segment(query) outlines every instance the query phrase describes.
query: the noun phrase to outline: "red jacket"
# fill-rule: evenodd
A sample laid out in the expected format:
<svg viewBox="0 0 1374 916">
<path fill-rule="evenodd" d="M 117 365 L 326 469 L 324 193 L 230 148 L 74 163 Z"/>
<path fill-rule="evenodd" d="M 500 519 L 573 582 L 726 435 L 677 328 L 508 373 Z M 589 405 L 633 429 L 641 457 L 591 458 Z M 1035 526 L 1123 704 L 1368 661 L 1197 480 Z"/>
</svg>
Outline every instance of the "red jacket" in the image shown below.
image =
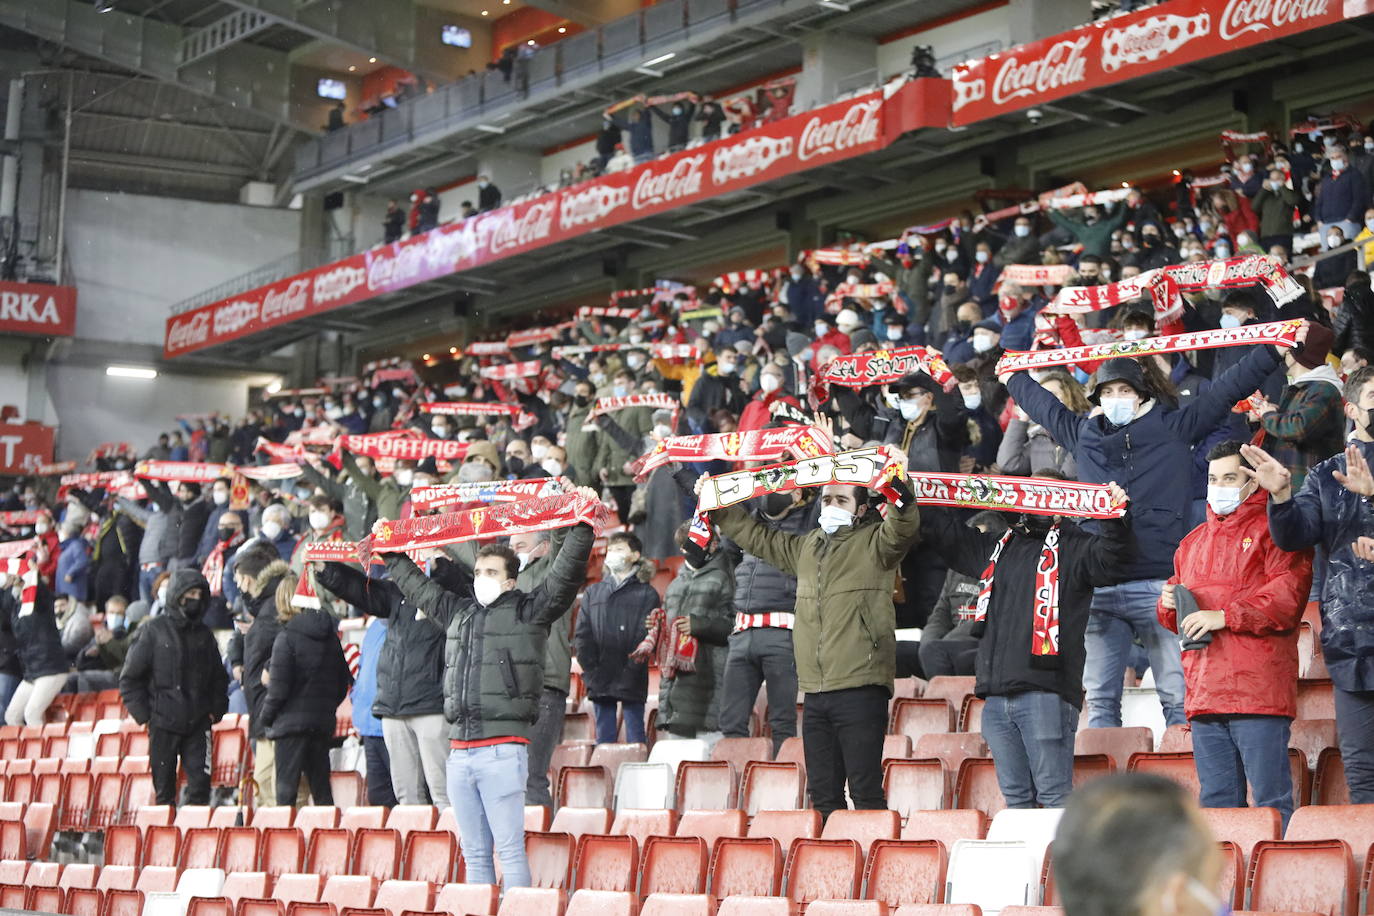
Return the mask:
<svg viewBox="0 0 1374 916">
<path fill-rule="evenodd" d="M 793 407 L 801 410 L 799 400 L 783 391 L 779 390 L 768 394 L 761 391 L 755 393 L 742 412 L 737 427 L 740 432 L 745 432 L 761 429 L 772 421 L 771 406 L 775 400 L 781 399 Z"/>
<path fill-rule="evenodd" d="M 1206 522 L 1185 536 L 1175 555 L 1175 573 L 1167 582 L 1183 585 L 1196 597 L 1200 610 L 1224 610 L 1226 627 L 1214 632 L 1210 646 L 1182 652 L 1186 686 L 1186 716 L 1251 714 L 1296 717 L 1297 649 L 1298 628 L 1312 580 L 1312 550 L 1290 553 L 1277 548 L 1270 537 L 1267 514 L 1267 493 L 1259 488 L 1233 514 L 1218 517 L 1209 507 Z M 1177 632 L 1176 613 L 1157 605 L 1157 617 L 1166 628 Z"/>
</svg>

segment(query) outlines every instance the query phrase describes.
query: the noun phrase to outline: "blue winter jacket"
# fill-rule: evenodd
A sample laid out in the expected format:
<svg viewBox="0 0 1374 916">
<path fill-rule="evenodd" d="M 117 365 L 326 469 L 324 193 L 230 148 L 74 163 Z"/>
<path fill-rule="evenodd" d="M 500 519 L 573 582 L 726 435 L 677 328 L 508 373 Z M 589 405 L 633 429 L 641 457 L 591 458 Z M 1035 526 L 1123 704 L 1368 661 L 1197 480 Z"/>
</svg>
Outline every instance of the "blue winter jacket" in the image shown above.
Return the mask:
<svg viewBox="0 0 1374 916">
<path fill-rule="evenodd" d="M 354 726 L 361 737 L 382 737 L 382 722 L 372 711 L 377 689 L 377 669 L 382 647 L 387 638 L 387 619 L 374 618 L 367 628 L 361 645 L 358 674 L 352 689 L 352 717 Z"/>
<path fill-rule="evenodd" d="M 1278 353 L 1272 346 L 1253 346 L 1246 357 L 1188 405 L 1172 410 L 1156 402 L 1143 414 L 1120 428 L 1112 425 L 1101 415 L 1084 417 L 1072 412 L 1024 372 L 1013 375 L 1008 386 L 1012 397 L 1034 422 L 1041 424 L 1058 444 L 1074 453 L 1079 481 L 1094 483 L 1118 482 L 1132 499 L 1131 512 L 1138 549 L 1127 571 L 1127 580 L 1166 579 L 1173 573 L 1173 556 L 1185 533 L 1192 496 L 1191 478 L 1192 450 L 1224 419 L 1235 404 L 1253 391 L 1278 363 Z"/>
<path fill-rule="evenodd" d="M 67 595 L 76 601 L 83 602 L 88 601 L 90 561 L 90 546 L 84 539 L 78 536 L 61 542 L 56 571 L 56 581 L 53 587 L 54 594 Z"/>
<path fill-rule="evenodd" d="M 1269 528 L 1276 546 L 1290 552 L 1321 544 L 1325 558 L 1325 575 L 1320 577 L 1323 656 L 1335 687 L 1348 691 L 1374 691 L 1374 565 L 1354 557 L 1352 545 L 1359 536 L 1374 536 L 1374 500 L 1350 492 L 1333 478 L 1333 471 L 1346 469 L 1344 451 L 1311 468 L 1301 489 L 1284 504 L 1268 503 Z M 1367 461 L 1374 461 L 1374 443 L 1356 442 Z"/>
</svg>

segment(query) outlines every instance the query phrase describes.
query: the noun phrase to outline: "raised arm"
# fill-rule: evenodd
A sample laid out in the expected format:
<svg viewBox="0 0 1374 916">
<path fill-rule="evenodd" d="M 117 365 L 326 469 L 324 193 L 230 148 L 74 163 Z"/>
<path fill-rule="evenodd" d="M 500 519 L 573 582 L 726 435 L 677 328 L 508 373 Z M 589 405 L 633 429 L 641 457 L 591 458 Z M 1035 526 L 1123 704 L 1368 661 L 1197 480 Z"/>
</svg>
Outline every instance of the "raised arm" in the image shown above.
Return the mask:
<svg viewBox="0 0 1374 916">
<path fill-rule="evenodd" d="M 1279 350 L 1269 345 L 1256 345 L 1251 348 L 1251 352 L 1216 379 L 1211 386 L 1191 403 L 1172 414 L 1173 422 L 1180 437 L 1190 442 L 1199 441 L 1226 418 L 1235 404 L 1260 387 L 1280 362 Z"/>
<path fill-rule="evenodd" d="M 1083 419 L 1069 409 L 1025 372 L 1019 372 L 1012 375 L 1006 384 L 1012 397 L 1030 419 L 1047 429 L 1057 444 L 1071 452 L 1076 450 L 1081 426 Z"/>
<path fill-rule="evenodd" d="M 363 472 L 350 452 L 344 451 L 342 455 L 342 467 L 352 480 L 374 504 L 378 501 L 381 491 L 381 483 Z"/>
<path fill-rule="evenodd" d="M 885 567 L 896 567 L 914 544 L 920 540 L 920 513 L 914 496 L 908 484 L 902 480 L 894 480 L 891 486 L 899 492 L 899 499 L 889 504 L 886 516 L 878 526 L 874 544 L 879 562 Z"/>
<path fill-rule="evenodd" d="M 564 540 L 543 582 L 538 586 L 537 621 L 548 624 L 561 618 L 570 608 L 585 579 L 588 562 L 595 537 L 592 528 L 585 524 L 579 524 L 570 531 Z"/>
<path fill-rule="evenodd" d="M 307 460 L 301 460 L 297 462 L 304 478 L 324 491 L 328 495 L 335 499 L 344 500 L 344 488 L 342 484 L 324 474 Z"/>
<path fill-rule="evenodd" d="M 986 569 L 989 556 L 999 539 L 998 535 L 981 532 L 962 523 L 946 509 L 927 509 L 921 516 L 921 539 L 935 548 L 950 569 L 974 578 L 980 578 Z"/>
<path fill-rule="evenodd" d="M 749 553 L 755 555 L 776 568 L 795 576 L 801 561 L 803 536 L 788 534 L 766 526 L 755 520 L 739 504 L 710 512 L 712 521 L 716 523 L 722 532 Z"/>
<path fill-rule="evenodd" d="M 315 571 L 317 585 L 353 606 L 364 609 L 369 615 L 385 618 L 390 617 L 393 603 L 402 597 L 399 589 L 393 582 L 370 578 L 361 571 L 339 562 L 325 562 Z"/>
<path fill-rule="evenodd" d="M 405 553 L 387 553 L 385 559 L 390 577 L 400 591 L 411 604 L 424 608 L 427 614 L 445 628 L 466 602 L 465 598 L 449 591 L 426 576 Z"/>
</svg>

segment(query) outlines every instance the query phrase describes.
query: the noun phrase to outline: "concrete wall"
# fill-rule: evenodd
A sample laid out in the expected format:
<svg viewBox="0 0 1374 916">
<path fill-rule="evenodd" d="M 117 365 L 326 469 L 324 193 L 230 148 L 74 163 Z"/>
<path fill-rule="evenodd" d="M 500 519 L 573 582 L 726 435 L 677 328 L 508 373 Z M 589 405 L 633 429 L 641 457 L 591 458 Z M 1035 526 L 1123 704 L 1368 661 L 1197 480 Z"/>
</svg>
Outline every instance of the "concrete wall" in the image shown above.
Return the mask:
<svg viewBox="0 0 1374 916">
<path fill-rule="evenodd" d="M 422 4 L 415 7 L 416 23 L 416 58 L 420 65 L 428 70 L 443 73 L 453 80 L 460 79 L 471 71 L 482 73 L 488 60 L 492 59 L 492 25 L 491 20 L 433 8 Z M 444 44 L 441 37 L 443 25 L 455 25 L 470 30 L 473 47 L 464 49 Z M 501 8 L 498 0 L 491 0 L 497 10 Z"/>
<path fill-rule="evenodd" d="M 1011 47 L 1009 7 L 1001 6 L 981 13 L 931 28 L 881 44 L 878 49 L 878 69 L 880 78 L 884 80 L 905 71 L 909 66 L 912 47 L 919 45 L 931 45 L 944 75 L 949 76 L 949 65 L 964 59 L 980 57 Z"/>
<path fill-rule="evenodd" d="M 297 250 L 300 215 L 296 211 L 78 190 L 69 191 L 67 220 L 68 250 L 78 292 L 77 334 L 80 338 L 161 345 L 170 305 Z"/>
</svg>

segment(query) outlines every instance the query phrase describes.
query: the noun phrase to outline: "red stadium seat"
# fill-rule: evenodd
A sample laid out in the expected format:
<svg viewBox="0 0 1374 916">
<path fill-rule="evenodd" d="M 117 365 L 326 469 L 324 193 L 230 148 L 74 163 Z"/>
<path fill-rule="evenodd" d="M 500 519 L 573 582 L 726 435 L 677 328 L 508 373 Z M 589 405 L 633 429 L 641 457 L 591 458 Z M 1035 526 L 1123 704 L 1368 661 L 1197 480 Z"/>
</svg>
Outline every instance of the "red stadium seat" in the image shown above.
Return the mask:
<svg viewBox="0 0 1374 916">
<path fill-rule="evenodd" d="M 437 885 L 445 884 L 452 880 L 459 849 L 457 838 L 448 830 L 415 830 L 406 837 L 403 859 L 402 879 L 416 881 L 428 881 Z"/>
<path fill-rule="evenodd" d="M 381 828 L 361 828 L 354 835 L 349 870 L 350 874 L 370 875 L 381 881 L 390 881 L 400 873 L 402 847 L 399 832 Z"/>
<path fill-rule="evenodd" d="M 1293 720 L 1290 731 L 1289 746 L 1302 752 L 1306 759 L 1308 768 L 1316 770 L 1321 752 L 1329 748 L 1339 749 L 1335 719 L 1319 719 L 1317 720 Z"/>
<path fill-rule="evenodd" d="M 227 871 L 241 867 L 247 871 L 263 870 L 271 874 L 269 869 L 261 868 L 263 837 L 256 829 L 249 827 L 230 827 L 221 829 L 220 854 L 221 866 Z M 183 844 L 184 848 L 191 843 L 193 838 L 188 836 Z"/>
<path fill-rule="evenodd" d="M 906 820 L 901 839 L 934 840 L 941 841 L 948 851 L 958 839 L 983 839 L 986 835 L 988 819 L 985 813 L 976 809 L 919 811 Z"/>
<path fill-rule="evenodd" d="M 912 753 L 906 756 L 917 759 L 925 759 L 936 758 L 941 760 L 950 772 L 956 772 L 963 760 L 972 757 L 989 757 L 990 753 L 986 743 L 981 735 L 958 732 L 950 733 L 929 733 L 921 736 L 915 743 Z"/>
<path fill-rule="evenodd" d="M 800 839 L 793 842 L 786 863 L 784 878 L 787 898 L 803 906 L 814 900 L 854 898 L 858 896 L 864 861 L 863 849 L 853 840 Z"/>
<path fill-rule="evenodd" d="M 1263 841 L 1275 841 L 1280 839 L 1281 817 L 1276 808 L 1202 808 L 1201 813 L 1215 838 L 1220 842 L 1224 841 L 1234 843 L 1247 863 L 1256 843 Z"/>
<path fill-rule="evenodd" d="M 121 806 L 125 785 L 125 775 L 116 773 L 101 773 L 94 778 L 94 789 L 90 802 L 89 820 L 85 822 L 89 829 L 102 832 L 105 828 L 116 824 L 121 811 Z"/>
<path fill-rule="evenodd" d="M 334 905 L 338 909 L 348 906 L 372 907 L 379 884 L 375 878 L 368 876 L 334 875 L 327 878 L 323 889 L 320 894 L 320 902 Z"/>
<path fill-rule="evenodd" d="M 304 868 L 305 872 L 322 874 L 327 877 L 349 874 L 352 851 L 352 837 L 347 829 L 339 828 L 319 828 L 313 831 L 309 838 Z"/>
<path fill-rule="evenodd" d="M 71 888 L 66 891 L 66 897 L 61 911 L 69 916 L 99 916 L 104 895 L 103 891 L 91 888 Z"/>
<path fill-rule="evenodd" d="M 274 805 L 254 808 L 252 812 L 251 820 L 247 822 L 252 826 L 259 829 L 280 828 L 292 827 L 296 813 L 295 809 L 289 806 L 279 806 Z M 334 827 L 336 822 L 326 825 Z M 333 816 L 337 819 L 337 813 Z"/>
<path fill-rule="evenodd" d="M 806 913 L 810 916 L 888 916 L 888 908 L 884 902 L 873 900 L 829 900 L 815 900 L 806 907 Z"/>
<path fill-rule="evenodd" d="M 708 872 L 709 892 L 718 899 L 736 896 L 776 896 L 781 890 L 783 859 L 778 840 L 771 837 L 747 838 L 723 837 L 717 841 L 713 850 Z"/>
<path fill-rule="evenodd" d="M 133 866 L 138 867 L 142 861 L 142 839 L 140 830 L 132 825 L 124 827 L 111 827 L 106 831 L 103 863 L 107 865 Z"/>
<path fill-rule="evenodd" d="M 637 916 L 638 908 L 638 897 L 631 892 L 582 889 L 575 891 L 569 900 L 565 913 L 569 916 Z"/>
<path fill-rule="evenodd" d="M 893 704 L 889 728 L 890 734 L 907 736 L 915 745 L 923 735 L 935 733 L 948 733 L 954 731 L 957 723 L 956 708 L 945 698 L 923 698 L 919 699 L 897 699 Z"/>
<path fill-rule="evenodd" d="M 172 824 L 184 831 L 197 828 L 204 828 L 209 826 L 211 814 L 214 809 L 207 805 L 196 806 L 187 805 L 176 808 Z"/>
<path fill-rule="evenodd" d="M 144 893 L 170 893 L 175 891 L 180 873 L 176 867 L 143 867 L 138 873 L 135 888 Z"/>
<path fill-rule="evenodd" d="M 500 888 L 494 885 L 456 884 L 450 883 L 444 885 L 439 889 L 434 905 L 441 913 L 456 914 L 472 914 L 472 916 L 489 916 L 497 911 Z"/>
<path fill-rule="evenodd" d="M 881 901 L 891 908 L 910 903 L 924 904 L 938 901 L 943 893 L 947 863 L 946 848 L 938 841 L 878 840 L 870 847 L 865 868 L 863 897 Z"/>
<path fill-rule="evenodd" d="M 950 771 L 941 759 L 884 760 L 884 786 L 890 808 L 898 812 L 903 819 L 909 818 L 914 811 L 946 809 L 951 799 Z"/>
<path fill-rule="evenodd" d="M 567 892 L 561 889 L 533 888 L 512 888 L 503 895 L 497 916 L 564 916 L 567 904 Z"/>
<path fill-rule="evenodd" d="M 576 853 L 574 890 L 586 889 L 635 892 L 638 870 L 638 847 L 634 838 L 627 836 L 585 835 L 579 839 Z"/>
<path fill-rule="evenodd" d="M 982 811 L 990 817 L 1005 808 L 1005 800 L 1002 796 L 992 759 L 968 758 L 961 765 L 956 778 L 955 787 L 956 804 L 960 808 L 972 808 Z"/>
<path fill-rule="evenodd" d="M 292 825 L 301 831 L 308 841 L 315 829 L 334 829 L 339 827 L 341 811 L 338 807 L 310 805 L 300 808 L 296 813 Z M 254 826 L 258 826 L 255 818 Z"/>
<path fill-rule="evenodd" d="M 106 866 L 100 869 L 94 888 L 103 891 L 114 889 L 133 890 L 137 879 L 137 869 L 130 866 Z"/>
<path fill-rule="evenodd" d="M 197 868 L 220 867 L 222 836 L 220 829 L 208 828 L 189 828 L 182 834 L 179 865 L 183 868 Z M 252 858 L 245 863 L 241 858 L 234 863 L 239 868 L 245 868 L 250 871 L 256 867 L 257 858 L 255 841 Z M 109 833 L 107 833 L 107 852 L 109 841 Z M 231 870 L 225 865 L 226 873 Z"/>
<path fill-rule="evenodd" d="M 271 879 L 265 872 L 230 872 L 226 869 L 226 877 L 221 892 L 224 897 L 235 903 L 239 900 L 246 897 L 265 897 L 269 891 Z"/>
<path fill-rule="evenodd" d="M 605 768 L 598 766 L 587 766 L 583 767 L 565 767 L 560 770 L 556 786 L 557 798 L 560 805 L 575 807 L 606 807 L 611 804 L 613 784 Z"/>
<path fill-rule="evenodd" d="M 1192 752 L 1160 752 L 1158 753 L 1134 753 L 1129 760 L 1129 769 L 1133 771 L 1151 772 L 1175 781 L 1195 799 L 1200 798 L 1201 790 Z"/>
<path fill-rule="evenodd" d="M 185 916 L 235 916 L 235 903 L 227 898 L 223 897 L 193 897 L 188 902 Z"/>
<path fill-rule="evenodd" d="M 28 889 L 22 884 L 6 884 L 0 884 L 0 907 L 7 909 L 23 911 L 26 907 L 28 896 Z"/>
<path fill-rule="evenodd" d="M 1363 874 L 1368 851 L 1374 842 L 1374 805 L 1355 805 L 1308 806 L 1297 808 L 1291 817 L 1283 839 L 1290 841 L 1299 841 L 1325 839 L 1343 839 L 1352 851 L 1357 874 Z"/>
<path fill-rule="evenodd" d="M 1314 772 L 1314 781 L 1312 797 L 1312 805 L 1325 806 L 1350 804 L 1348 785 L 1345 778 L 1343 763 L 1339 749 L 1329 748 L 1320 752 L 1317 766 Z"/>
<path fill-rule="evenodd" d="M 89 823 L 92 815 L 95 778 L 89 773 L 70 773 L 65 776 L 58 820 L 59 828 L 64 831 L 80 832 L 84 830 Z"/>
<path fill-rule="evenodd" d="M 746 816 L 742 810 L 689 810 L 682 813 L 677 826 L 676 837 L 698 837 L 706 843 L 708 850 L 712 848 L 717 838 L 723 836 L 744 836 L 746 828 Z"/>
<path fill-rule="evenodd" d="M 349 808 L 341 807 L 341 814 L 338 827 L 354 832 L 363 829 L 383 829 L 387 816 L 387 809 L 379 806 L 356 806 Z"/>
<path fill-rule="evenodd" d="M 981 732 L 981 717 L 986 700 L 971 695 L 965 697 L 961 706 L 959 730 L 963 732 L 976 733 Z"/>
<path fill-rule="evenodd" d="M 625 809 L 616 812 L 610 834 L 634 837 L 638 846 L 642 848 L 645 841 L 650 835 L 673 836 L 677 821 L 677 812 L 669 810 Z"/>
<path fill-rule="evenodd" d="M 754 761 L 773 761 L 772 739 L 760 737 L 745 738 L 741 737 L 727 737 L 719 740 L 712 750 L 710 759 L 716 761 L 724 761 L 732 763 L 738 772 L 743 772 L 747 763 Z"/>
<path fill-rule="evenodd" d="M 29 887 L 27 900 L 24 908 L 34 912 L 47 913 L 60 913 L 65 912 L 64 903 L 67 895 L 59 888 L 47 885 L 41 886 L 34 885 Z"/>
<path fill-rule="evenodd" d="M 729 810 L 738 806 L 738 773 L 729 762 L 709 761 L 684 761 L 678 764 L 676 775 L 676 805 L 678 811 L 699 810 Z"/>
<path fill-rule="evenodd" d="M 705 894 L 710 852 L 706 842 L 697 836 L 651 836 L 644 842 L 639 891 L 641 897 L 659 893 L 688 895 Z"/>
<path fill-rule="evenodd" d="M 531 874 L 531 886 L 539 888 L 567 888 L 571 883 L 572 868 L 577 842 L 570 834 L 557 832 L 543 833 L 527 832 L 526 837 L 526 851 Z"/>
<path fill-rule="evenodd" d="M 404 841 L 412 831 L 431 831 L 435 829 L 438 816 L 437 807 L 430 805 L 397 805 L 388 811 L 385 827 L 398 831 Z"/>
<path fill-rule="evenodd" d="M 1298 684 L 1297 699 L 1297 720 L 1325 719 L 1335 719 L 1335 706 L 1332 682 L 1328 679 L 1300 680 Z"/>
<path fill-rule="evenodd" d="M 551 825 L 552 812 L 549 807 L 541 805 L 524 805 L 524 826 L 526 830 L 546 831 Z"/>
<path fill-rule="evenodd" d="M 751 822 L 746 835 L 751 838 L 770 837 L 778 841 L 783 850 L 789 849 L 796 838 L 817 838 L 821 835 L 822 823 L 819 812 L 814 809 L 797 809 L 780 811 L 763 811 L 758 813 Z"/>
<path fill-rule="evenodd" d="M 607 809 L 599 807 L 591 808 L 562 807 L 556 813 L 549 831 L 556 833 L 561 832 L 570 834 L 575 838 L 587 833 L 596 834 L 609 834 L 611 823 L 611 812 Z"/>
<path fill-rule="evenodd" d="M 1075 754 L 1106 754 L 1111 757 L 1118 771 L 1127 771 L 1131 755 L 1138 753 L 1148 753 L 1154 750 L 1153 734 L 1148 727 L 1118 727 L 1114 728 L 1082 728 L 1075 734 Z"/>
<path fill-rule="evenodd" d="M 1092 780 L 1115 772 L 1116 768 L 1113 758 L 1106 754 L 1078 754 L 1074 756 L 1072 786 L 1076 788 Z"/>
<path fill-rule="evenodd" d="M 153 866 L 177 866 L 180 861 L 180 849 L 182 841 L 182 833 L 177 827 L 169 825 L 155 825 L 147 828 L 144 835 L 142 863 L 144 867 Z"/>
<path fill-rule="evenodd" d="M 248 742 L 246 730 L 236 729 L 217 729 L 212 732 L 212 787 L 236 787 L 244 775 L 248 757 Z"/>
<path fill-rule="evenodd" d="M 793 902 L 784 897 L 736 895 L 721 900 L 716 916 L 795 916 L 795 908 Z"/>
<path fill-rule="evenodd" d="M 100 911 L 101 916 L 141 916 L 144 900 L 144 893 L 136 890 L 111 890 L 104 893 Z"/>
<path fill-rule="evenodd" d="M 1256 910 L 1316 912 L 1340 916 L 1353 916 L 1357 911 L 1359 889 L 1350 847 L 1341 840 L 1298 841 L 1263 841 L 1255 845 L 1249 866 L 1250 908 Z"/>
<path fill-rule="evenodd" d="M 381 883 L 371 906 L 395 916 L 406 910 L 429 910 L 434 906 L 435 896 L 434 888 L 430 883 L 421 881 L 386 880 Z"/>
<path fill-rule="evenodd" d="M 654 893 L 646 896 L 640 910 L 640 916 L 714 916 L 714 906 L 709 895 L 698 894 Z"/>
<path fill-rule="evenodd" d="M 366 801 L 366 785 L 364 777 L 356 771 L 332 771 L 330 777 L 331 792 L 335 806 L 345 813 L 356 807 L 364 806 Z"/>
<path fill-rule="evenodd" d="M 743 773 L 740 794 L 740 806 L 751 816 L 762 810 L 778 810 L 802 808 L 804 789 L 804 777 L 800 767 L 795 764 L 758 761 L 747 763 Z"/>
<path fill-rule="evenodd" d="M 259 868 L 276 877 L 285 873 L 298 873 L 302 871 L 305 860 L 305 840 L 301 831 L 295 828 L 274 828 L 265 829 L 261 834 Z"/>
<path fill-rule="evenodd" d="M 826 821 L 821 835 L 821 839 L 850 839 L 856 841 L 865 854 L 874 841 L 881 839 L 897 840 L 901 827 L 898 812 L 891 810 L 836 810 Z"/>
</svg>

